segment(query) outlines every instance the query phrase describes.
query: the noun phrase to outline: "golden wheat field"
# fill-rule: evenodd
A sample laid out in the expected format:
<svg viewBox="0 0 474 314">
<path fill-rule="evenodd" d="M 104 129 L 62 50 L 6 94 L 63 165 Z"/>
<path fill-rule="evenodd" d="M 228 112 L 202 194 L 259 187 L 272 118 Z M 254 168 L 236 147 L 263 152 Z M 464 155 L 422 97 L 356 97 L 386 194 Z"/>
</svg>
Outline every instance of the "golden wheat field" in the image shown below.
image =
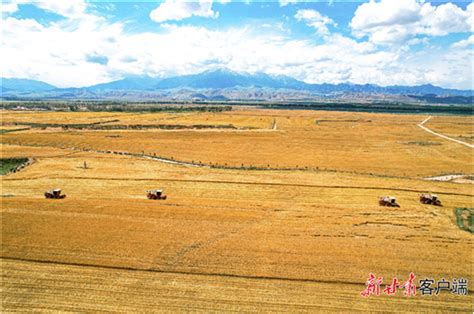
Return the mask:
<svg viewBox="0 0 474 314">
<path fill-rule="evenodd" d="M 238 109 L 219 113 L 32 112 L 2 111 L 1 158 L 30 158 L 30 164 L 19 171 L 2 176 L 1 220 L 2 236 L 2 312 L 35 310 L 42 311 L 256 311 L 295 312 L 368 310 L 373 311 L 473 311 L 473 235 L 456 224 L 455 208 L 473 208 L 473 149 L 427 132 L 417 125 L 429 116 L 317 111 Z M 404 282 L 412 271 L 416 276 L 415 283 L 424 278 L 442 279 L 465 278 L 469 283 L 467 296 L 443 291 L 438 295 L 405 297 L 401 288 L 397 295 L 361 296 L 370 272 L 383 278 L 382 290 L 395 277 Z M 446 136 L 472 144 L 473 117 L 453 116 L 433 116 L 424 126 Z M 437 193 L 444 206 L 422 205 L 417 197 L 424 192 Z M 449 174 L 467 175 L 463 183 L 424 180 Z M 395 195 L 400 207 L 379 207 L 378 196 Z M 58 186 L 68 196 L 64 199 L 45 199 L 43 192 Z M 147 200 L 146 190 L 163 188 L 167 200 Z"/>
</svg>

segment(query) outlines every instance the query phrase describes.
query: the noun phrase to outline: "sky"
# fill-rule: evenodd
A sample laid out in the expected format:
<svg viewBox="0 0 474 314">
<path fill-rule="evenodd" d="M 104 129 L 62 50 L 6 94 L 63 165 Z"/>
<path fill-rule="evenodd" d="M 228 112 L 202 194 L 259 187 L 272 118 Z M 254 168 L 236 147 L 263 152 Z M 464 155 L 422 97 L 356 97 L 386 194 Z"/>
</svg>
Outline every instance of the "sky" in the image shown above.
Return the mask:
<svg viewBox="0 0 474 314">
<path fill-rule="evenodd" d="M 470 1 L 454 2 L 433 2 L 413 0 L 325 1 L 300 2 L 296 0 L 262 1 L 205 0 L 197 1 L 113 1 L 51 0 L 42 2 L 30 0 L 2 0 L 1 9 L 1 71 L 2 77 L 26 78 L 43 81 L 59 87 L 83 87 L 134 76 L 169 77 L 223 68 L 239 72 L 264 72 L 271 75 L 286 75 L 310 83 L 344 83 L 390 85 L 412 85 L 431 84 L 448 88 L 473 89 L 474 4 Z"/>
</svg>

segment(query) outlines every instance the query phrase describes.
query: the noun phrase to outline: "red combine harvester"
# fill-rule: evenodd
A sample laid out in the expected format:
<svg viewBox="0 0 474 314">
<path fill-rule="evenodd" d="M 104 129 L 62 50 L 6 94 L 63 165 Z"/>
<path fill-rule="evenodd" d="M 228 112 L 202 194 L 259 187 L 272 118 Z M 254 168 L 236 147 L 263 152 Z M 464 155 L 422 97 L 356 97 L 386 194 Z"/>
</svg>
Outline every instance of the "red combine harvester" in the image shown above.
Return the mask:
<svg viewBox="0 0 474 314">
<path fill-rule="evenodd" d="M 44 193 L 45 198 L 50 199 L 63 199 L 67 196 L 65 194 L 61 194 L 61 189 L 51 189 L 53 190 L 49 190 Z"/>
<path fill-rule="evenodd" d="M 396 203 L 396 198 L 391 196 L 383 196 L 379 197 L 379 205 L 381 206 L 396 207 L 400 207 L 400 205 Z"/>
<path fill-rule="evenodd" d="M 438 206 L 442 206 L 441 202 L 436 194 L 430 194 L 422 193 L 424 194 L 420 194 L 420 201 L 422 204 L 426 204 Z"/>
<path fill-rule="evenodd" d="M 148 190 L 147 193 L 147 197 L 148 199 L 159 200 L 166 200 L 167 196 L 165 195 L 163 195 L 163 190 Z"/>
</svg>

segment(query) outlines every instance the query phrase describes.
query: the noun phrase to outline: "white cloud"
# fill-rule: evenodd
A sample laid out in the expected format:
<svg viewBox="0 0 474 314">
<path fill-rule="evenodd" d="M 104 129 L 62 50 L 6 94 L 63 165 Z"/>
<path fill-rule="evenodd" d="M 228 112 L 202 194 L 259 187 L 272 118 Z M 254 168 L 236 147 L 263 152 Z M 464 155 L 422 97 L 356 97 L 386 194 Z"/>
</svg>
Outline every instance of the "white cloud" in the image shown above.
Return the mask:
<svg viewBox="0 0 474 314">
<path fill-rule="evenodd" d="M 169 25 L 159 28 L 159 32 L 145 32 L 125 33 L 123 23 L 112 23 L 85 10 L 67 9 L 56 9 L 69 16 L 59 22 L 39 24 L 36 20 L 7 17 L 2 20 L 2 55 L 1 70 L 3 76 L 37 79 L 62 87 L 75 87 L 92 85 L 122 78 L 129 75 L 169 76 L 196 73 L 212 68 L 226 67 L 236 71 L 263 72 L 288 75 L 312 83 L 373 83 L 381 85 L 404 84 L 409 85 L 431 83 L 448 87 L 471 88 L 472 82 L 471 68 L 473 53 L 468 45 L 460 42 L 451 48 L 426 50 L 420 52 L 380 46 L 372 41 L 359 42 L 346 36 L 324 32 L 323 43 L 311 39 L 292 39 L 286 32 L 275 27 L 263 32 L 264 27 L 257 28 L 246 26 L 215 30 L 202 27 Z M 311 11 L 300 13 L 301 19 L 308 23 L 320 22 L 325 26 L 332 23 L 321 16 Z M 318 23 L 315 28 L 321 30 Z"/>
<path fill-rule="evenodd" d="M 299 21 L 303 21 L 307 23 L 307 25 L 312 27 L 316 29 L 317 33 L 321 35 L 325 35 L 329 34 L 329 30 L 327 26 L 332 25 L 336 26 L 336 24 L 333 20 L 326 16 L 320 14 L 318 11 L 309 9 L 304 9 L 302 10 L 298 10 L 296 14 L 295 13 L 295 18 Z"/>
<path fill-rule="evenodd" d="M 48 0 L 46 1 L 33 1 L 32 3 L 42 9 L 47 10 L 65 17 L 77 17 L 84 14 L 85 10 L 87 6 L 84 0 Z"/>
<path fill-rule="evenodd" d="M 31 4 L 39 8 L 62 16 L 71 18 L 78 17 L 85 13 L 87 7 L 87 3 L 83 0 L 46 0 L 42 1 L 34 0 L 12 0 L 7 3 L 2 3 L 2 12 L 12 13 L 18 11 L 18 4 Z"/>
<path fill-rule="evenodd" d="M 0 9 L 1 13 L 6 13 L 8 14 L 16 12 L 18 9 L 18 7 L 16 3 L 7 3 L 1 2 L 0 5 Z"/>
<path fill-rule="evenodd" d="M 422 33 L 435 36 L 443 36 L 450 33 L 465 32 L 473 31 L 474 24 L 471 24 L 472 20 L 472 10 L 473 6 L 472 2 L 466 10 L 465 10 L 451 3 L 448 3 L 437 6 L 433 6 L 428 3 L 424 3 L 421 9 L 421 14 L 422 18 L 419 27 L 419 32 Z"/>
<path fill-rule="evenodd" d="M 279 0 L 280 7 L 283 7 L 289 5 L 287 4 L 292 4 L 310 2 L 327 2 L 328 7 L 329 6 L 332 6 L 334 0 L 326 0 L 322 1 L 316 0 L 311 1 L 305 0 Z"/>
<path fill-rule="evenodd" d="M 358 7 L 350 24 L 354 34 L 359 37 L 367 35 L 372 42 L 382 44 L 401 44 L 410 39 L 418 35 L 437 36 L 442 36 L 452 33 L 472 31 L 473 23 L 473 4 L 470 4 L 465 10 L 451 3 L 447 3 L 436 6 L 417 0 L 382 0 L 378 2 L 370 0 L 370 2 L 362 4 Z"/>
<path fill-rule="evenodd" d="M 420 16 L 419 17 L 420 6 L 418 2 L 414 0 L 401 0 L 397 1 L 389 0 L 384 0 L 377 2 L 371 0 L 370 2 L 362 4 L 357 8 L 351 23 L 352 29 L 359 30 L 370 29 L 383 26 L 403 25 L 415 22 L 419 20 Z"/>
<path fill-rule="evenodd" d="M 473 49 L 467 48 L 463 49 L 455 48 L 444 48 L 434 51 L 424 50 L 412 55 L 410 59 L 405 62 L 406 67 L 413 70 L 411 71 L 420 76 L 417 81 L 421 83 L 426 82 L 436 85 L 454 88 L 474 89 L 473 82 L 473 67 L 474 53 Z"/>
<path fill-rule="evenodd" d="M 103 65 L 93 61 L 100 57 L 110 49 L 113 42 L 122 32 L 122 24 L 107 24 L 103 18 L 85 13 L 85 8 L 82 3 L 76 1 L 77 6 L 55 5 L 53 1 L 47 4 L 49 10 L 66 17 L 66 19 L 45 26 L 32 19 L 20 19 L 9 17 L 2 19 L 2 59 L 9 62 L 2 61 L 2 75 L 6 76 L 38 79 L 53 83 L 59 86 L 77 86 L 90 85 L 87 83 L 107 80 L 111 78 L 109 69 Z M 36 6 L 46 9 L 44 5 L 34 1 Z"/>
<path fill-rule="evenodd" d="M 217 18 L 219 14 L 212 10 L 212 1 L 206 0 L 201 0 L 198 2 L 189 2 L 177 0 L 166 0 L 150 13 L 150 18 L 154 21 L 159 23 L 171 20 L 180 20 L 188 18 L 193 16 L 197 16 L 209 18 Z"/>
<path fill-rule="evenodd" d="M 285 6 L 289 4 L 294 4 L 298 2 L 298 0 L 279 0 L 279 3 L 281 7 Z"/>
<path fill-rule="evenodd" d="M 452 48 L 465 48 L 469 47 L 469 46 L 474 44 L 474 35 L 471 35 L 470 37 L 464 40 L 461 40 L 451 45 Z"/>
</svg>

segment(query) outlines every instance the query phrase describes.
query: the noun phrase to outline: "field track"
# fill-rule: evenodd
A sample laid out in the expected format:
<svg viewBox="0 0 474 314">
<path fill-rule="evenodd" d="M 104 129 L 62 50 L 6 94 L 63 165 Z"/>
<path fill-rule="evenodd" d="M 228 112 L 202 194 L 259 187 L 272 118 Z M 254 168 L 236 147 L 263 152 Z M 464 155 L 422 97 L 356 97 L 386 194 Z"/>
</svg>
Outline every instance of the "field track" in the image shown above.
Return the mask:
<svg viewBox="0 0 474 314">
<path fill-rule="evenodd" d="M 334 281 L 305 278 L 280 277 L 276 276 L 259 276 L 245 275 L 222 273 L 189 272 L 185 271 L 171 271 L 167 270 L 135 268 L 132 267 L 99 265 L 83 263 L 57 262 L 59 261 L 34 259 L 16 258 L 3 257 L 0 259 L 8 261 L 31 262 L 52 265 L 64 265 L 82 267 L 92 267 L 102 269 L 111 269 L 132 271 L 151 272 L 157 273 L 176 274 L 185 275 L 208 276 L 223 277 L 247 279 L 277 280 L 281 281 L 304 282 L 338 284 L 355 285 L 362 289 L 364 285 L 359 282 L 343 281 Z"/>
<path fill-rule="evenodd" d="M 29 309 L 36 309 L 42 311 L 53 311 L 60 308 L 66 311 L 142 311 L 146 309 L 173 312 L 183 310 L 200 312 L 223 311 L 253 312 L 258 311 L 277 312 L 313 312 L 318 311 L 341 312 L 352 311 L 356 308 L 384 312 L 394 308 L 400 311 L 408 311 L 418 307 L 428 311 L 433 311 L 441 307 L 449 311 L 463 311 L 468 307 L 469 297 L 461 303 L 453 297 L 429 300 L 425 299 L 408 299 L 401 297 L 378 297 L 365 299 L 358 296 L 362 286 L 340 283 L 301 282 L 276 279 L 262 279 L 167 273 L 57 264 L 2 259 L 3 277 L 3 308 L 12 311 L 23 311 Z"/>
<path fill-rule="evenodd" d="M 433 117 L 431 116 L 429 116 L 429 117 L 422 121 L 418 126 L 424 130 L 436 136 L 452 141 L 466 146 L 472 148 L 474 148 L 474 144 L 470 144 L 453 138 L 447 136 L 433 131 L 425 126 L 423 125 L 427 122 Z"/>
</svg>

